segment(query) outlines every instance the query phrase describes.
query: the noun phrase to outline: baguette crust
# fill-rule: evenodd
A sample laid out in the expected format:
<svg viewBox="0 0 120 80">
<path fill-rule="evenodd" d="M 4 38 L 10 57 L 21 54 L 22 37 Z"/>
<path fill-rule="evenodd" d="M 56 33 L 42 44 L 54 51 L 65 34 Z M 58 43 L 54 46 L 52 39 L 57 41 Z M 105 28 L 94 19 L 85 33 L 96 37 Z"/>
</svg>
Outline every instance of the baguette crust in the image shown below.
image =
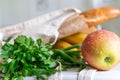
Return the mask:
<svg viewBox="0 0 120 80">
<path fill-rule="evenodd" d="M 96 26 L 105 22 L 112 19 L 117 17 L 120 16 L 120 10 L 116 8 L 109 6 L 105 7 L 103 7 L 89 10 L 85 11 L 84 10 L 81 14 L 80 12 L 80 15 L 84 15 L 85 16 L 85 20 L 87 23 L 89 27 L 91 27 Z"/>
</svg>

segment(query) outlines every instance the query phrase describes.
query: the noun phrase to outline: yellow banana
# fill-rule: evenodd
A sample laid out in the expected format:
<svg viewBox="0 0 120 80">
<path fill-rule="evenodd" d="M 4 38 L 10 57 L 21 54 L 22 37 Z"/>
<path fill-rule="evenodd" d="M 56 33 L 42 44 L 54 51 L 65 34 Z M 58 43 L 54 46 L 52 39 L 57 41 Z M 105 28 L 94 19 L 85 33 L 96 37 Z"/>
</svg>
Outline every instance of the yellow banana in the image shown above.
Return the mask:
<svg viewBox="0 0 120 80">
<path fill-rule="evenodd" d="M 63 38 L 63 40 L 74 45 L 75 44 L 81 44 L 86 37 L 88 35 L 85 33 L 77 33 L 72 35 L 71 35 L 67 37 Z"/>
<path fill-rule="evenodd" d="M 66 48 L 72 46 L 71 44 L 63 40 L 58 40 L 55 44 L 54 46 L 53 44 L 53 48 L 58 49 Z M 77 50 L 75 47 L 73 50 Z"/>
</svg>

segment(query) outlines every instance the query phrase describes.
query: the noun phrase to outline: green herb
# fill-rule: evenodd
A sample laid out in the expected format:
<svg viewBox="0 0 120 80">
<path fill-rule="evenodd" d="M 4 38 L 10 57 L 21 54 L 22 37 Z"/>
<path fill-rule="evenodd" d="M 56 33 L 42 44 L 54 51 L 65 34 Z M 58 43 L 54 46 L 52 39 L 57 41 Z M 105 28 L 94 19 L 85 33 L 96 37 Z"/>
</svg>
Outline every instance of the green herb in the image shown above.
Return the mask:
<svg viewBox="0 0 120 80">
<path fill-rule="evenodd" d="M 58 61 L 62 63 L 63 71 L 65 69 L 66 70 L 68 68 L 79 67 L 79 71 L 83 69 L 87 66 L 87 64 L 83 58 L 78 58 L 75 56 L 82 56 L 82 54 L 80 50 L 77 50 L 73 51 L 72 49 L 76 48 L 80 48 L 82 46 L 79 44 L 77 44 L 63 49 L 55 49 L 52 51 L 56 54 L 53 55 L 57 60 Z"/>
<path fill-rule="evenodd" d="M 71 66 L 73 67 L 74 66 L 80 67 L 80 69 L 82 69 L 86 67 L 86 64 L 84 60 L 82 59 L 78 59 L 74 56 L 79 55 L 81 55 L 81 52 L 79 51 L 71 51 L 71 49 L 78 47 L 80 47 L 80 45 L 76 45 L 68 48 L 62 49 L 52 49 L 52 44 L 51 46 L 48 42 L 47 44 L 43 43 L 41 39 L 37 39 L 35 42 L 31 37 L 27 37 L 23 35 L 20 35 L 14 40 L 14 44 L 10 44 L 8 40 L 2 47 L 1 54 L 0 52 L 0 57 L 3 58 L 3 62 L 1 64 L 0 62 L 0 67 L 2 70 L 3 75 L 4 73 L 4 77 L 0 79 L 5 80 L 21 80 L 25 79 L 22 77 L 31 76 L 37 76 L 37 79 L 45 80 L 45 75 L 48 76 L 57 72 L 56 67 L 58 66 L 58 62 L 60 62 L 62 63 L 62 67 L 63 69 L 68 68 Z M 72 55 L 69 55 L 70 54 Z"/>
</svg>

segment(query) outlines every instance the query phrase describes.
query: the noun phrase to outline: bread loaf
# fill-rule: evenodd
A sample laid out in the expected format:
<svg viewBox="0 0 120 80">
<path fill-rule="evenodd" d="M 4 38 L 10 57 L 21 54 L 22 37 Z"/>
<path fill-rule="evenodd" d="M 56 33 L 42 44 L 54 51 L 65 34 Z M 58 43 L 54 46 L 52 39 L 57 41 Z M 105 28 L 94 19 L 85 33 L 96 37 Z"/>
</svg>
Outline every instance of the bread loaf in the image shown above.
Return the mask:
<svg viewBox="0 0 120 80">
<path fill-rule="evenodd" d="M 87 10 L 77 14 L 75 14 L 71 16 L 67 19 L 66 19 L 59 29 L 58 32 L 59 30 L 59 39 L 63 38 L 65 37 L 76 33 L 79 32 L 89 33 L 90 28 L 89 30 L 89 28 L 94 27 L 103 23 L 109 20 L 116 18 L 120 16 L 120 10 L 116 8 L 109 6 L 105 6 L 107 7 L 102 7 L 94 9 Z"/>
<path fill-rule="evenodd" d="M 102 7 L 94 9 L 89 9 L 91 10 L 84 11 L 81 13 L 80 14 L 80 15 L 84 15 L 85 16 L 85 20 L 90 28 L 91 27 L 92 27 L 103 23 L 107 21 L 115 18 L 119 16 L 120 16 L 120 10 L 116 8 L 109 6 L 105 6 L 107 7 Z"/>
</svg>

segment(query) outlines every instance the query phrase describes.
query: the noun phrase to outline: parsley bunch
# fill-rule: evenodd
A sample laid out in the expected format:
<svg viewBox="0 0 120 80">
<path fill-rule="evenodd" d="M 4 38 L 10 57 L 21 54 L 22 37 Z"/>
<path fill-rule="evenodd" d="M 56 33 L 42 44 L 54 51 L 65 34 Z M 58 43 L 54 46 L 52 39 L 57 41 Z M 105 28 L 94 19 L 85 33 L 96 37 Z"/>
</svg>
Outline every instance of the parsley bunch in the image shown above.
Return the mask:
<svg viewBox="0 0 120 80">
<path fill-rule="evenodd" d="M 9 43 L 5 43 L 2 47 L 1 56 L 3 58 L 4 62 L 0 65 L 3 73 L 5 74 L 4 79 L 5 80 L 10 80 L 8 79 L 15 80 L 23 80 L 23 76 L 31 76 L 36 75 L 38 77 L 42 77 L 40 76 L 46 74 L 48 75 L 52 74 L 56 72 L 55 68 L 56 66 L 56 60 L 50 57 L 54 54 L 52 50 L 50 50 L 52 46 L 49 44 L 44 44 L 41 39 L 37 39 L 35 44 L 35 41 L 31 38 L 27 38 L 26 36 L 20 35 L 22 36 L 18 36 L 15 40 L 13 45 Z"/>
<path fill-rule="evenodd" d="M 71 51 L 71 49 L 76 48 L 81 46 L 79 44 L 74 46 L 63 49 L 52 49 L 52 47 L 48 42 L 47 44 L 43 43 L 41 39 L 37 39 L 35 42 L 31 37 L 27 37 L 23 35 L 20 35 L 14 40 L 14 44 L 9 44 L 11 43 L 7 42 L 2 46 L 2 51 L 1 49 L 0 57 L 4 60 L 2 61 L 4 62 L 0 63 L 0 67 L 4 76 L 0 78 L 3 80 L 24 80 L 24 77 L 29 76 L 37 76 L 37 78 L 41 80 L 45 80 L 44 76 L 48 76 L 57 72 L 56 68 L 58 65 L 57 61 L 58 62 L 61 62 L 63 67 L 63 69 L 76 66 L 81 68 L 82 69 L 86 67 L 86 64 L 84 60 L 82 59 L 78 59 L 77 60 L 76 55 L 80 55 L 82 53 L 78 50 L 79 51 Z"/>
</svg>

